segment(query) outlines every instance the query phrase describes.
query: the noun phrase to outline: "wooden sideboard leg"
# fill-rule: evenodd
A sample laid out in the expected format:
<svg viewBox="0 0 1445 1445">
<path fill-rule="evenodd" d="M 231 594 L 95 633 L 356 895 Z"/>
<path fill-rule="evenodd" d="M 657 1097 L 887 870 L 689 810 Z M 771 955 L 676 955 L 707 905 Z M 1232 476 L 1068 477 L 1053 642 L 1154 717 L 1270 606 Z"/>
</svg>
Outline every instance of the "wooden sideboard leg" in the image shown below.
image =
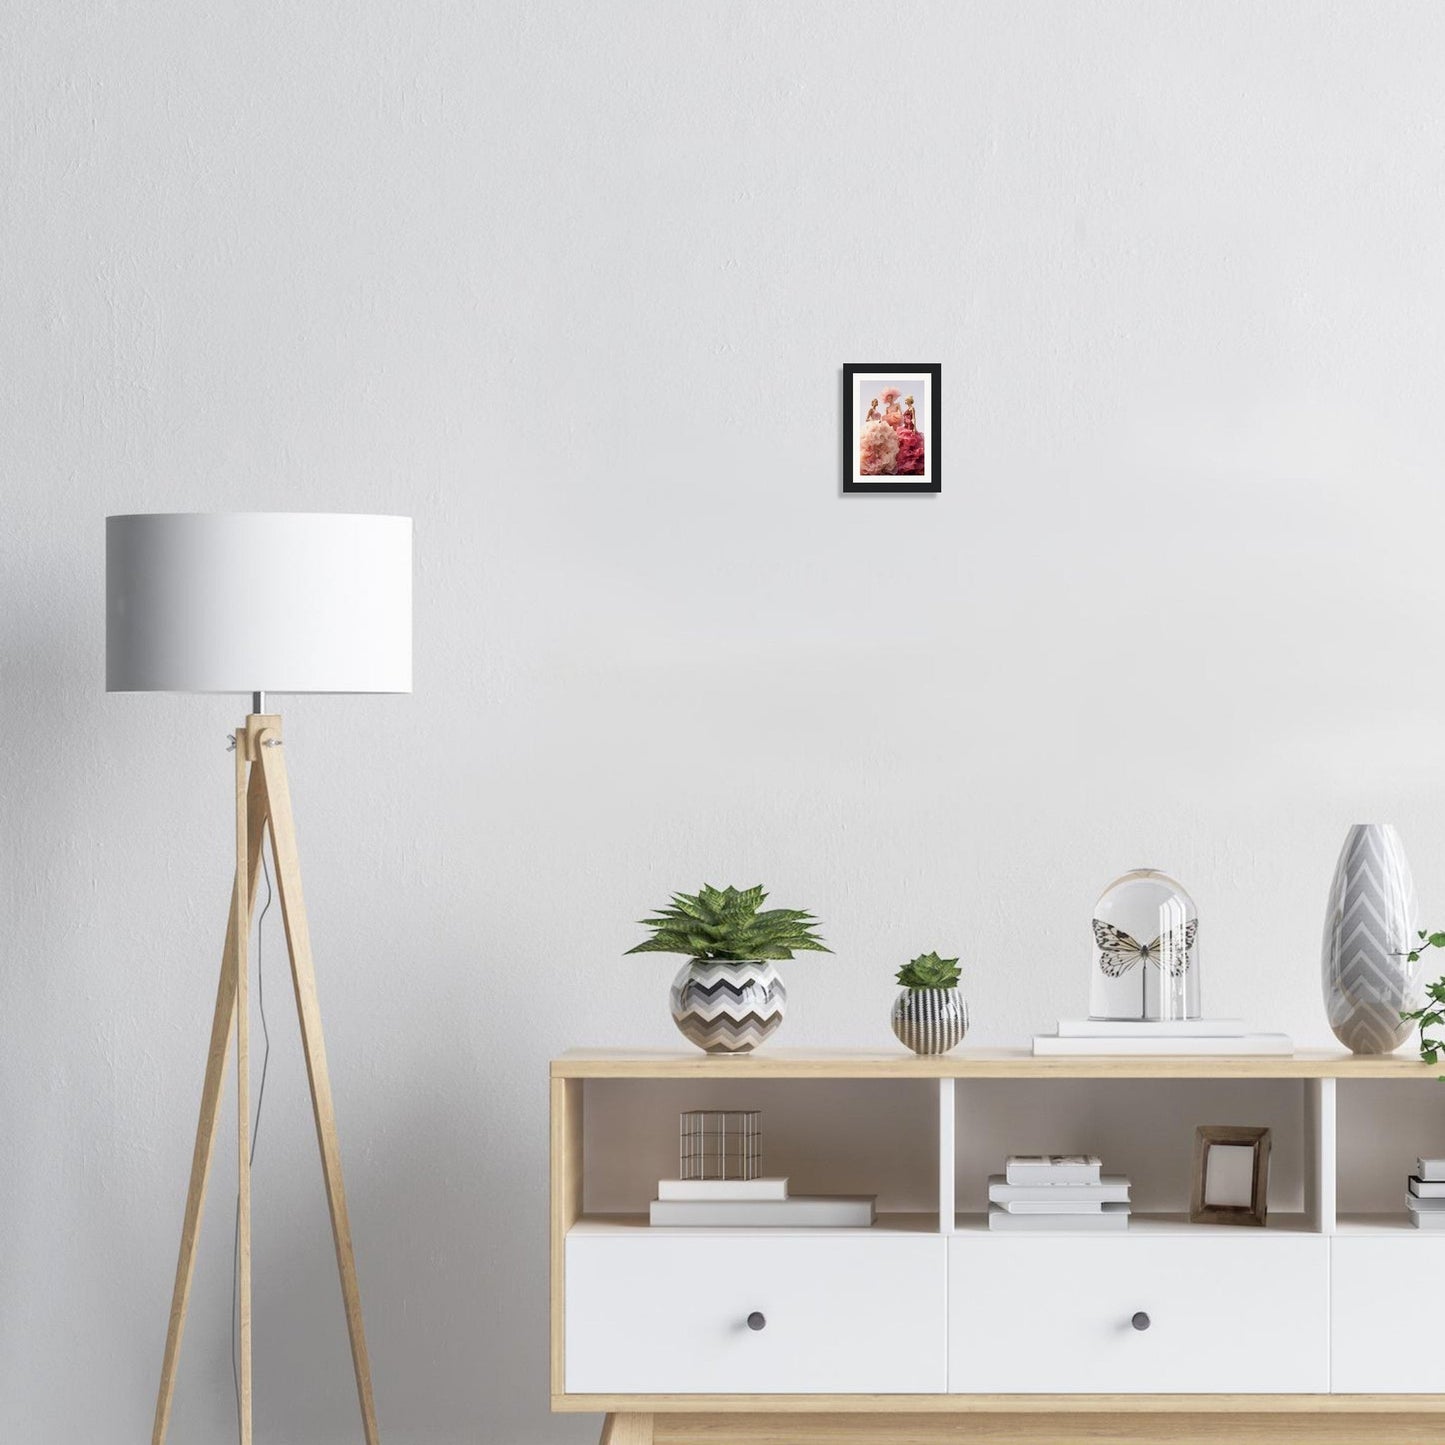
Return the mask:
<svg viewBox="0 0 1445 1445">
<path fill-rule="evenodd" d="M 619 1414 L 609 1414 L 605 1417 L 599 1445 L 653 1445 L 654 1433 L 654 1416 L 650 1414 L 623 1413 Z"/>
</svg>

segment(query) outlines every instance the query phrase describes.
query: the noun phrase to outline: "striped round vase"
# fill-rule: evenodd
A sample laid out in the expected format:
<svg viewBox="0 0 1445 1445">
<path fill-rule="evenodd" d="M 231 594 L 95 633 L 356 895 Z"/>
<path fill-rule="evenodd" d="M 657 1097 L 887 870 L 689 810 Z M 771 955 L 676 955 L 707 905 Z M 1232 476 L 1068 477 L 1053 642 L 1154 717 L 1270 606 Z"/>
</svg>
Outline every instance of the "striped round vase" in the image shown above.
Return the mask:
<svg viewBox="0 0 1445 1445">
<path fill-rule="evenodd" d="M 1400 1012 L 1416 1009 L 1421 1002 L 1423 963 L 1410 963 L 1406 955 L 1417 944 L 1418 910 L 1410 868 L 1394 826 L 1381 824 L 1356 824 L 1350 828 L 1340 854 L 1329 897 L 1322 950 L 1323 991 L 1330 1027 L 1338 1039 L 1355 1054 L 1391 1053 L 1407 1039 L 1414 1025 L 1401 1019 Z"/>
<path fill-rule="evenodd" d="M 673 1019 L 680 1031 L 695 1045 L 711 1053 L 741 1053 L 750 1051 L 771 1036 L 782 1023 L 786 1005 L 786 991 L 771 961 L 720 961 L 694 959 L 682 968 L 672 984 L 670 999 Z"/>
<path fill-rule="evenodd" d="M 891 1014 L 892 1030 L 901 1042 L 920 1055 L 941 1054 L 951 1050 L 965 1036 L 969 1023 L 967 1005 L 960 989 L 948 988 L 901 989 L 894 1003 Z"/>
</svg>

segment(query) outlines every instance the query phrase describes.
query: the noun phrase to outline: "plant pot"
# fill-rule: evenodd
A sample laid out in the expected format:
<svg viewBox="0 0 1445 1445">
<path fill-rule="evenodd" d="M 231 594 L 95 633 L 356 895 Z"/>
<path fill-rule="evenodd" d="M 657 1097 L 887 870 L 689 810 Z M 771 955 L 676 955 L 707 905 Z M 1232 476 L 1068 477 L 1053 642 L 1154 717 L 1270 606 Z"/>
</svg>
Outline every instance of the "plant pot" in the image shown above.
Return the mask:
<svg viewBox="0 0 1445 1445">
<path fill-rule="evenodd" d="M 1423 962 L 1410 963 L 1405 955 L 1417 944 L 1418 912 L 1411 872 L 1396 830 L 1389 824 L 1358 824 L 1351 827 L 1340 854 L 1329 897 L 1322 950 L 1323 993 L 1330 1026 L 1337 1039 L 1357 1055 L 1392 1053 L 1406 1040 L 1415 1025 L 1400 1018 L 1401 1012 L 1416 1009 L 1421 1001 Z"/>
<path fill-rule="evenodd" d="M 685 1038 L 710 1053 L 746 1053 L 765 1041 L 780 1027 L 786 1007 L 786 993 L 781 979 L 771 961 L 719 961 L 692 959 L 675 977 L 670 994 L 672 1017 Z"/>
<path fill-rule="evenodd" d="M 958 987 L 913 989 L 904 987 L 900 990 L 892 1008 L 890 1021 L 894 1033 L 902 1043 L 920 1055 L 945 1054 L 960 1042 L 967 1032 L 969 1021 L 966 1001 Z"/>
</svg>

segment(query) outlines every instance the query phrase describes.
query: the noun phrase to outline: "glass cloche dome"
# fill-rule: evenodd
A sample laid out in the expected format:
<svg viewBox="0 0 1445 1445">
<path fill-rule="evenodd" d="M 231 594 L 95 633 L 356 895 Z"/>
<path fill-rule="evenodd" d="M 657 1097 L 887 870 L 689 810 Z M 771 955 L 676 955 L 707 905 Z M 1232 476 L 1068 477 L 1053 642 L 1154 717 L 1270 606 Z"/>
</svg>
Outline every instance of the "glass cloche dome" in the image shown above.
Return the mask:
<svg viewBox="0 0 1445 1445">
<path fill-rule="evenodd" d="M 1201 1017 L 1197 908 L 1180 883 L 1158 870 L 1146 868 L 1125 873 L 1104 891 L 1094 909 L 1090 1017 L 1099 1020 L 1181 1020 Z"/>
</svg>

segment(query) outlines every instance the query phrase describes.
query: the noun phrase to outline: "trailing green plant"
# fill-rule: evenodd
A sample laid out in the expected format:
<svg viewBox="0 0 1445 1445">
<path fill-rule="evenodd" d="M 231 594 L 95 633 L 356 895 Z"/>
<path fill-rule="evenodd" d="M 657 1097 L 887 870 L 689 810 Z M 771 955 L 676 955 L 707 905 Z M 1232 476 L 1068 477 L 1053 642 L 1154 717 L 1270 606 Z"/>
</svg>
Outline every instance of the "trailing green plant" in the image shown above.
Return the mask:
<svg viewBox="0 0 1445 1445">
<path fill-rule="evenodd" d="M 1445 1026 L 1445 976 L 1425 988 L 1428 1001 L 1421 1009 L 1401 1013 L 1402 1020 L 1417 1023 L 1419 1031 L 1419 1050 L 1421 1059 L 1428 1064 L 1437 1064 L 1445 1050 L 1445 1039 L 1428 1036 L 1427 1030 Z M 1410 963 L 1418 962 L 1425 951 L 1431 948 L 1445 949 L 1445 931 L 1419 930 L 1420 944 L 1405 955 Z"/>
<path fill-rule="evenodd" d="M 652 937 L 626 951 L 630 953 L 668 952 L 711 961 L 791 960 L 796 951 L 832 952 L 812 931 L 819 921 L 806 911 L 787 909 L 761 910 L 767 895 L 761 885 L 743 891 L 731 886 L 720 890 L 705 884 L 696 895 L 674 894 L 670 905 L 658 911 L 658 915 L 639 921 L 654 932 Z"/>
<path fill-rule="evenodd" d="M 898 984 L 911 989 L 957 988 L 960 980 L 959 959 L 941 958 L 936 951 L 918 956 L 900 968 L 896 976 Z"/>
</svg>

